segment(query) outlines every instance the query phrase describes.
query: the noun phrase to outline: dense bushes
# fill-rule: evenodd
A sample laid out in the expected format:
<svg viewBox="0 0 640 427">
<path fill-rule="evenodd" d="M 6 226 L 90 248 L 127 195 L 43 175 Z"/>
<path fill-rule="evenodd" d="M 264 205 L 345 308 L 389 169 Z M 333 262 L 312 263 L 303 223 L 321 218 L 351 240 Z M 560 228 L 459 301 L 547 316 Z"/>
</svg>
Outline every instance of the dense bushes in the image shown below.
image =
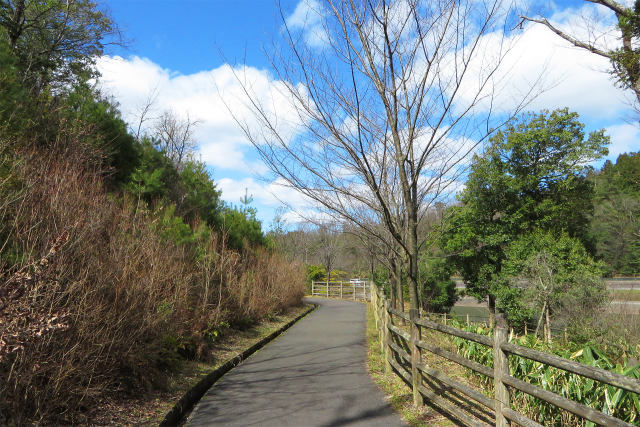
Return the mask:
<svg viewBox="0 0 640 427">
<path fill-rule="evenodd" d="M 446 213 L 445 230 L 440 239 L 440 246 L 455 264 L 466 285 L 466 292 L 482 300 L 488 300 L 490 311 L 504 311 L 511 325 L 517 326 L 532 315 L 545 315 L 548 324 L 569 306 L 591 309 L 606 301 L 604 284 L 599 279 L 603 268 L 593 260 L 594 242 L 589 228 L 593 207 L 594 185 L 588 177 L 594 170 L 588 165 L 607 154 L 608 136 L 601 130 L 586 134 L 577 114 L 565 108 L 520 116 L 490 138 L 490 143 L 483 152 L 474 156 L 464 190 L 459 195 L 460 204 L 451 207 Z"/>
<path fill-rule="evenodd" d="M 454 265 L 443 258 L 433 256 L 442 254 L 432 250 L 423 254 L 420 259 L 418 267 L 420 273 L 418 278 L 420 299 L 422 302 L 422 306 L 425 311 L 442 313 L 449 312 L 458 298 L 456 290 L 456 284 L 451 278 L 454 272 Z"/>
<path fill-rule="evenodd" d="M 237 252 L 228 249 L 222 236 L 203 226 L 195 230 L 190 240 L 182 240 L 167 232 L 176 226 L 162 221 L 167 209 L 152 209 L 130 197 L 118 197 L 105 191 L 101 171 L 88 168 L 83 158 L 89 148 L 74 140 L 61 143 L 46 152 L 39 149 L 11 153 L 5 143 L 3 154 L 6 161 L 2 178 L 6 184 L 1 187 L 2 231 L 12 256 L 2 256 L 0 305 L 0 403 L 1 423 L 21 423 L 28 419 L 62 420 L 73 421 L 75 412 L 104 394 L 162 385 L 162 371 L 171 368 L 180 357 L 205 356 L 208 343 L 218 335 L 221 325 L 246 324 L 299 303 L 303 293 L 304 271 L 272 252 L 259 248 Z"/>
</svg>

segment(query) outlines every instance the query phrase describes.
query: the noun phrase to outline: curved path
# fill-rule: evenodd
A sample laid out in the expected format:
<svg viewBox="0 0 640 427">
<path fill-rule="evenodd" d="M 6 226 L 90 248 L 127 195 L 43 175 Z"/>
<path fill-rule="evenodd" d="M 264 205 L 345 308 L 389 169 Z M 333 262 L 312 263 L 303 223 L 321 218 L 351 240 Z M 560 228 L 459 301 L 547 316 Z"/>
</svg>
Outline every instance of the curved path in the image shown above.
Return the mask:
<svg viewBox="0 0 640 427">
<path fill-rule="evenodd" d="M 293 326 L 282 335 L 227 374 L 208 391 L 189 417 L 188 426 L 222 425 L 227 426 L 337 426 L 350 425 L 373 426 L 402 426 L 407 425 L 393 411 L 382 393 L 371 379 L 366 369 L 366 305 L 354 302 L 317 298 L 307 299 L 321 306 Z"/>
</svg>

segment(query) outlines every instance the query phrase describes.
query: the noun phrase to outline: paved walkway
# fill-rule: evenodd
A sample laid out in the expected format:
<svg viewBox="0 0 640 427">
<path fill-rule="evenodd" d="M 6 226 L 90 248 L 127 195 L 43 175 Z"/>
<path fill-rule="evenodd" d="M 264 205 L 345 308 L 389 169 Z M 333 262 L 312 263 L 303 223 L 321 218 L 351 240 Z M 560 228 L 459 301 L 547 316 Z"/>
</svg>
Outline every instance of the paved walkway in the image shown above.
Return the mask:
<svg viewBox="0 0 640 427">
<path fill-rule="evenodd" d="M 227 374 L 208 391 L 189 418 L 188 426 L 220 425 L 225 426 L 352 426 L 405 426 L 400 417 L 394 413 L 381 392 L 370 377 L 366 369 L 366 305 L 359 303 L 310 297 L 309 301 L 319 303 L 320 307 L 293 326 L 281 336 Z"/>
</svg>

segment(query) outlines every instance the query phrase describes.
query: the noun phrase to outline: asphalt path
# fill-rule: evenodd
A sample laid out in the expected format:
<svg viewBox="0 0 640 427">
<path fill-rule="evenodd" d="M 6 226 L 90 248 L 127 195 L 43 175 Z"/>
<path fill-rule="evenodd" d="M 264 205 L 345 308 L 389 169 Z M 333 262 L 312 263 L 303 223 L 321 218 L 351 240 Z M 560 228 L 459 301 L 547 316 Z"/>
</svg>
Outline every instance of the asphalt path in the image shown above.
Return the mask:
<svg viewBox="0 0 640 427">
<path fill-rule="evenodd" d="M 319 304 L 318 308 L 300 321 L 278 338 L 228 373 L 210 389 L 193 411 L 187 422 L 188 426 L 352 426 L 406 426 L 400 416 L 394 413 L 381 391 L 371 379 L 366 369 L 366 305 L 355 302 L 310 297 L 308 301 Z"/>
</svg>

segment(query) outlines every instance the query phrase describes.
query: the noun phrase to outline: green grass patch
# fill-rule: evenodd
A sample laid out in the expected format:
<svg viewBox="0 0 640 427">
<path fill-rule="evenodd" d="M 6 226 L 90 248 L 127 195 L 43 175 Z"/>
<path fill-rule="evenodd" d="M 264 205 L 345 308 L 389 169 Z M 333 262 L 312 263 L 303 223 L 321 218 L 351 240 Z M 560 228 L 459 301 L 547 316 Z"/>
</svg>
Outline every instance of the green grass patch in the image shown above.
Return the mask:
<svg viewBox="0 0 640 427">
<path fill-rule="evenodd" d="M 612 290 L 612 299 L 616 301 L 640 301 L 640 289 L 636 290 Z"/>
<path fill-rule="evenodd" d="M 469 316 L 469 320 L 474 323 L 483 322 L 489 322 L 489 312 L 488 308 L 484 307 L 472 306 L 454 306 L 451 311 L 451 314 L 456 316 L 460 318 L 460 320 L 466 321 L 467 314 Z"/>
</svg>

